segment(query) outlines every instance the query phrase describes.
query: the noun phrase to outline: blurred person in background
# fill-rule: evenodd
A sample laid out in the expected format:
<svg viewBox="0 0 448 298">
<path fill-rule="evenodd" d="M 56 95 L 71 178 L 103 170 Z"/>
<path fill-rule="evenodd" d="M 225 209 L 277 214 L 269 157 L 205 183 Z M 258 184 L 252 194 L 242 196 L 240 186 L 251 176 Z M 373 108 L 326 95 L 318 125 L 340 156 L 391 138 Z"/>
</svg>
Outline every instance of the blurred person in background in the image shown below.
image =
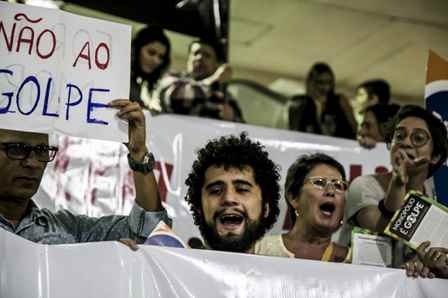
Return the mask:
<svg viewBox="0 0 448 298">
<path fill-rule="evenodd" d="M 186 73 L 171 74 L 165 78 L 163 80 L 159 96 L 162 102 L 163 110 L 170 113 L 199 116 L 229 121 L 244 122 L 242 112 L 236 100 L 226 90 L 226 84 L 231 80 L 232 72 L 229 64 L 225 63 L 225 58 L 220 47 L 214 43 L 206 40 L 194 40 L 189 46 L 189 50 Z"/>
<path fill-rule="evenodd" d="M 378 104 L 385 105 L 389 105 L 391 96 L 391 91 L 390 84 L 386 80 L 382 79 L 376 79 L 372 80 L 369 80 L 362 83 L 356 88 L 356 92 L 355 97 L 352 103 L 355 113 L 355 118 L 359 124 L 362 122 L 364 110 L 370 106 Z"/>
<path fill-rule="evenodd" d="M 154 114 L 161 113 L 162 109 L 158 96 L 154 96 L 154 91 L 157 87 L 158 81 L 169 67 L 171 61 L 170 57 L 171 49 L 170 41 L 162 29 L 158 27 L 148 26 L 139 31 L 132 42 L 131 75 L 130 98 L 135 99 L 141 106 L 150 110 Z"/>
<path fill-rule="evenodd" d="M 293 228 L 284 234 L 266 236 L 255 245 L 255 253 L 261 255 L 308 259 L 335 262 L 344 262 L 349 254 L 348 248 L 332 242 L 330 237 L 341 227 L 344 212 L 345 196 L 347 185 L 344 168 L 340 163 L 326 154 L 318 153 L 299 157 L 288 170 L 285 185 L 285 197 L 288 207 L 288 215 Z"/>
<path fill-rule="evenodd" d="M 364 109 L 362 114 L 363 118 L 358 131 L 357 138 L 359 145 L 365 148 L 370 149 L 374 148 L 378 142 L 385 142 L 386 127 L 388 122 L 393 118 L 400 108 L 400 106 L 393 104 L 374 104 L 376 105 L 371 105 Z"/>
<path fill-rule="evenodd" d="M 356 135 L 357 126 L 352 107 L 346 97 L 341 94 L 335 94 L 335 77 L 334 73 L 328 64 L 320 62 L 314 64 L 307 75 L 306 84 L 306 94 L 293 97 L 289 110 L 289 128 L 292 130 L 344 138 L 355 139 Z"/>
</svg>

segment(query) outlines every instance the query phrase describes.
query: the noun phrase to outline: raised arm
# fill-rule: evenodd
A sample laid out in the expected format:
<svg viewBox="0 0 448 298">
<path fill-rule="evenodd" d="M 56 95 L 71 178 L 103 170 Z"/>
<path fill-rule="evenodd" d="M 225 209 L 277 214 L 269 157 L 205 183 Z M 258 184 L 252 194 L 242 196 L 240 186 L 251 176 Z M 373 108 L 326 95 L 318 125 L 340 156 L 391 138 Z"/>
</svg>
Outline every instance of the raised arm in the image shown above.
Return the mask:
<svg viewBox="0 0 448 298">
<path fill-rule="evenodd" d="M 74 236 L 77 242 L 105 241 L 106 240 L 119 240 L 125 238 L 133 239 L 138 243 L 143 243 L 146 238 L 161 220 L 170 225 L 171 221 L 167 215 L 165 210 L 161 204 L 156 180 L 152 170 L 153 164 L 151 160 L 144 162 L 148 155 L 148 151 L 145 144 L 146 136 L 144 115 L 139 104 L 128 100 L 119 99 L 111 102 L 108 106 L 118 109 L 117 117 L 129 122 L 129 141 L 128 145 L 129 153 L 129 159 L 133 161 L 137 166 L 137 170 L 133 170 L 136 192 L 135 203 L 129 215 L 127 216 L 110 215 L 97 218 L 88 217 L 83 215 L 75 215 L 67 211 L 58 212 L 55 216 L 64 224 L 66 231 Z"/>
<path fill-rule="evenodd" d="M 130 160 L 135 162 L 138 164 L 148 164 L 148 166 L 139 170 L 133 170 L 136 192 L 135 202 L 146 211 L 161 211 L 162 207 L 158 191 L 156 179 L 151 168 L 154 163 L 153 157 L 149 153 L 145 143 L 146 139 L 145 118 L 141 108 L 138 103 L 120 99 L 119 100 L 115 100 L 110 103 L 111 107 L 119 109 L 117 116 L 123 120 L 128 121 L 129 125 L 129 140 L 128 147 Z"/>
<path fill-rule="evenodd" d="M 346 207 L 346 217 L 351 224 L 357 225 L 363 228 L 378 232 L 383 232 L 389 218 L 383 215 L 378 206 L 379 201 L 384 198 L 385 193 L 382 187 L 374 176 L 363 176 L 355 179 L 351 184 L 346 197 L 347 198 Z"/>
</svg>

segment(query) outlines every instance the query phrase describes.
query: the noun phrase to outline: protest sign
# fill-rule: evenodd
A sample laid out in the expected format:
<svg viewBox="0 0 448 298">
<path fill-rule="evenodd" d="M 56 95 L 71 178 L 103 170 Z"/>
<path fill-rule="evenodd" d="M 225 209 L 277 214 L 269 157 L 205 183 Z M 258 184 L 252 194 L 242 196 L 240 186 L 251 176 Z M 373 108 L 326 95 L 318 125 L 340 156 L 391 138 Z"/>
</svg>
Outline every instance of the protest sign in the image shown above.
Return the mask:
<svg viewBox="0 0 448 298">
<path fill-rule="evenodd" d="M 156 162 L 154 173 L 158 181 L 160 196 L 169 214 L 173 218 L 174 230 L 186 243 L 193 237 L 199 237 L 199 231 L 193 222 L 189 207 L 184 199 L 187 190 L 184 182 L 190 171 L 198 149 L 203 146 L 209 139 L 231 134 L 237 135 L 243 131 L 248 132 L 249 137 L 265 145 L 270 157 L 281 169 L 281 186 L 284 185 L 287 170 L 297 157 L 303 154 L 318 152 L 326 153 L 342 163 L 347 173 L 347 179 L 351 180 L 360 175 L 371 174 L 385 171 L 389 165 L 389 154 L 384 143 L 371 150 L 361 148 L 356 141 L 284 130 L 268 128 L 201 118 L 176 115 L 159 115 L 152 118 L 148 133 L 149 149 L 155 156 Z M 132 172 L 129 168 L 127 160 L 127 150 L 124 145 L 118 143 L 61 136 L 58 140 L 59 152 L 54 162 L 49 163 L 38 194 L 33 199 L 41 206 L 52 210 L 67 209 L 75 213 L 96 216 L 111 214 L 128 214 L 133 204 L 135 193 Z M 272 232 L 277 233 L 289 228 L 286 213 L 286 203 L 282 196 L 280 203 L 281 212 Z"/>
<path fill-rule="evenodd" d="M 445 123 L 447 127 L 448 113 L 448 61 L 430 50 L 427 65 L 427 72 L 425 92 L 425 100 L 426 108 L 431 111 Z M 436 171 L 434 175 L 434 179 L 435 191 L 438 201 L 448 207 L 448 184 L 445 182 L 448 181 L 448 167 L 445 163 L 441 168 Z"/>
<path fill-rule="evenodd" d="M 188 249 L 143 245 L 136 251 L 132 251 L 124 245 L 115 241 L 64 245 L 45 245 L 33 243 L 6 231 L 0 229 L 0 274 L 2 281 L 0 288 L 0 298 L 48 298 L 53 297 L 76 298 L 80 297 L 111 298 L 184 297 L 206 298 L 243 297 L 265 298 L 278 297 L 341 298 L 339 297 L 374 298 L 378 297 L 411 298 L 429 297 L 434 298 L 445 298 L 448 288 L 446 280 L 438 279 L 408 278 L 403 270 L 308 260 L 262 256 L 206 250 Z"/>
<path fill-rule="evenodd" d="M 58 10 L 0 2 L 0 128 L 39 132 L 59 131 L 69 135 L 117 141 L 127 141 L 127 125 L 115 117 L 116 110 L 106 107 L 107 103 L 113 99 L 129 97 L 130 73 L 130 50 L 131 30 L 130 26 L 79 16 Z"/>
<path fill-rule="evenodd" d="M 352 252 L 352 264 L 377 266 L 384 267 L 388 267 L 392 266 L 393 251 L 392 240 L 388 237 L 379 235 L 378 233 L 372 233 L 371 231 L 357 227 L 354 227 L 352 231 L 352 238 L 351 242 Z"/>
<path fill-rule="evenodd" d="M 409 246 L 415 249 L 424 241 L 430 241 L 432 246 L 437 247 L 448 247 L 448 234 L 445 228 L 448 223 L 448 209 L 430 198 L 424 197 L 422 194 L 412 191 L 407 194 L 403 207 L 397 211 L 392 219 L 386 228 L 385 233 L 397 239 L 402 240 Z"/>
</svg>

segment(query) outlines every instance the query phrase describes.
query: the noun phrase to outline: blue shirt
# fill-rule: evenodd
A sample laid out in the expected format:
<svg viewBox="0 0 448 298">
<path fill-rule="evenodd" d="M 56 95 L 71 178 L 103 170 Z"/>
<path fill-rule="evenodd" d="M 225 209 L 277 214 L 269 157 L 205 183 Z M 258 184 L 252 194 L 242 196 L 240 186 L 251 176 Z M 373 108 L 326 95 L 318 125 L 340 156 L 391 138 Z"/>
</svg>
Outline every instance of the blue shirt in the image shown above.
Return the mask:
<svg viewBox="0 0 448 298">
<path fill-rule="evenodd" d="M 25 215 L 16 226 L 13 225 L 0 214 L 0 227 L 6 230 L 31 241 L 44 244 L 68 244 L 73 243 L 117 240 L 125 238 L 132 239 L 139 243 L 143 243 L 159 222 L 163 220 L 166 224 L 171 225 L 171 220 L 167 215 L 166 210 L 155 212 L 147 212 L 135 203 L 129 215 L 125 216 L 112 215 L 96 218 L 83 215 L 76 215 L 67 210 L 62 210 L 55 213 L 47 209 L 39 209 L 33 201 L 31 201 Z"/>
</svg>

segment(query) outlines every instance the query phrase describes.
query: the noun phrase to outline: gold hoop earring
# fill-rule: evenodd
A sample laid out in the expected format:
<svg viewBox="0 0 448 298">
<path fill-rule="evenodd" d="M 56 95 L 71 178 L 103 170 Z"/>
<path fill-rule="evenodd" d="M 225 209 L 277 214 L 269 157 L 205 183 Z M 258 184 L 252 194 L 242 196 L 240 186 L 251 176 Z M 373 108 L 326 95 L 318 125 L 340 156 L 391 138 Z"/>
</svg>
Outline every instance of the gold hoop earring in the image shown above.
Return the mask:
<svg viewBox="0 0 448 298">
<path fill-rule="evenodd" d="M 297 209 L 295 209 L 294 212 L 297 218 L 298 216 L 299 218 L 299 213 Z"/>
</svg>

